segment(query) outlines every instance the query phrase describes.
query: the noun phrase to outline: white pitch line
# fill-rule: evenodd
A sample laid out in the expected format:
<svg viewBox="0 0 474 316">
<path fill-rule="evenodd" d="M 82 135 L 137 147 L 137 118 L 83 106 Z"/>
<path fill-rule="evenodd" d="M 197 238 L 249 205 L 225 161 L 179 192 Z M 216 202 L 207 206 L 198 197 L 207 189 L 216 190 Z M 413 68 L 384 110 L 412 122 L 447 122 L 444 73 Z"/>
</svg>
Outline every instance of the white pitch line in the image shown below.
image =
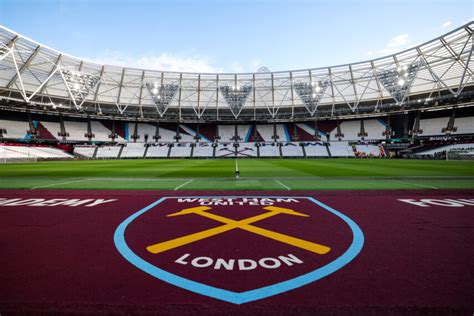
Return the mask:
<svg viewBox="0 0 474 316">
<path fill-rule="evenodd" d="M 388 181 L 403 183 L 415 186 L 429 188 L 434 189 L 438 189 L 438 188 L 433 186 L 420 184 L 409 182 L 398 180 L 390 180 Z M 385 181 L 387 181 L 386 179 Z"/>
<path fill-rule="evenodd" d="M 42 185 L 31 188 L 31 190 L 35 190 L 36 189 L 48 187 L 61 185 L 75 183 L 90 180 L 88 179 L 82 179 L 78 180 L 65 182 L 55 183 L 44 185 Z"/>
<path fill-rule="evenodd" d="M 278 184 L 282 186 L 287 190 L 291 190 L 292 189 L 278 180 L 276 179 L 273 180 L 278 183 Z"/>
<path fill-rule="evenodd" d="M 188 184 L 194 181 L 194 179 L 191 179 L 174 188 L 174 190 L 178 190 Z"/>
</svg>

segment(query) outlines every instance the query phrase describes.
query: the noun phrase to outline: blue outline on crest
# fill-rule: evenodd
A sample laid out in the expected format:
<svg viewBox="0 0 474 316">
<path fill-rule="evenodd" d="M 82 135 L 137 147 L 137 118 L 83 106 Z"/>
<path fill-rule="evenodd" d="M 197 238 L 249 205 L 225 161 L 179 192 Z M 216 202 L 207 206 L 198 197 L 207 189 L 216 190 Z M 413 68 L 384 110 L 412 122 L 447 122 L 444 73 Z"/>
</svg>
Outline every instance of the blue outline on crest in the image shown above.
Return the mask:
<svg viewBox="0 0 474 316">
<path fill-rule="evenodd" d="M 364 243 L 364 236 L 362 231 L 358 225 L 351 219 L 345 215 L 334 209 L 311 197 L 257 196 L 245 196 L 247 198 L 285 198 L 306 199 L 316 204 L 340 218 L 350 227 L 353 235 L 353 241 L 346 251 L 339 257 L 326 265 L 300 276 L 271 285 L 243 292 L 235 292 L 199 283 L 166 271 L 155 266 L 144 260 L 133 252 L 128 246 L 124 236 L 127 226 L 137 218 L 143 214 L 167 199 L 186 198 L 240 198 L 244 196 L 180 196 L 178 197 L 163 197 L 130 216 L 117 227 L 114 236 L 114 242 L 117 249 L 125 259 L 138 268 L 156 278 L 181 288 L 203 295 L 231 303 L 236 304 L 242 304 L 262 299 L 289 291 L 303 286 L 316 281 L 340 269 L 353 260 L 360 252 Z"/>
</svg>

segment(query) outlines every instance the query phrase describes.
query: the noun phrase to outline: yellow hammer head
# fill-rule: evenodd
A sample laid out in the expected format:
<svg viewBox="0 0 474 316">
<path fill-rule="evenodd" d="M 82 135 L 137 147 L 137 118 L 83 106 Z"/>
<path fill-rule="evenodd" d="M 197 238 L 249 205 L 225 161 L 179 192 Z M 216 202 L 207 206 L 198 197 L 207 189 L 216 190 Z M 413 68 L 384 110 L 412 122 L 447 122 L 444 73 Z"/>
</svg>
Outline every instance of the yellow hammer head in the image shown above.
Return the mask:
<svg viewBox="0 0 474 316">
<path fill-rule="evenodd" d="M 266 206 L 268 207 L 264 207 L 263 209 L 274 212 L 287 214 L 290 215 L 306 217 L 309 217 L 309 215 L 297 212 L 291 209 L 274 206 Z"/>
<path fill-rule="evenodd" d="M 196 207 L 184 209 L 178 212 L 170 214 L 167 215 L 167 217 L 177 216 L 181 215 L 185 215 L 189 214 L 202 212 L 208 210 L 212 209 L 211 208 L 206 206 L 200 206 Z"/>
</svg>

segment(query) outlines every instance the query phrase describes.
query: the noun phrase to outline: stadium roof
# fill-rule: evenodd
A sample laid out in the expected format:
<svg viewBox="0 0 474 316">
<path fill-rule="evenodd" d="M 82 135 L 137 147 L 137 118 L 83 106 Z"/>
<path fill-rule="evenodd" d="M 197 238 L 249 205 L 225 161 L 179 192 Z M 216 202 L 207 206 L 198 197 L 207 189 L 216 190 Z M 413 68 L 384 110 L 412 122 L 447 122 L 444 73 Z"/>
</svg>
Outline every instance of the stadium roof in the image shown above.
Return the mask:
<svg viewBox="0 0 474 316">
<path fill-rule="evenodd" d="M 103 113 L 130 116 L 152 117 L 174 119 L 227 118 L 231 119 L 265 117 L 276 120 L 280 117 L 309 117 L 341 113 L 356 113 L 362 105 L 373 111 L 382 106 L 387 107 L 402 108 L 408 104 L 430 100 L 447 93 L 454 97 L 459 97 L 467 87 L 474 84 L 474 68 L 472 61 L 474 21 L 431 41 L 393 55 L 356 63 L 326 67 L 289 71 L 223 74 L 174 72 L 128 68 L 93 63 L 63 53 L 43 45 L 4 27 L 0 26 L 0 98 L 32 105 L 83 113 Z"/>
</svg>

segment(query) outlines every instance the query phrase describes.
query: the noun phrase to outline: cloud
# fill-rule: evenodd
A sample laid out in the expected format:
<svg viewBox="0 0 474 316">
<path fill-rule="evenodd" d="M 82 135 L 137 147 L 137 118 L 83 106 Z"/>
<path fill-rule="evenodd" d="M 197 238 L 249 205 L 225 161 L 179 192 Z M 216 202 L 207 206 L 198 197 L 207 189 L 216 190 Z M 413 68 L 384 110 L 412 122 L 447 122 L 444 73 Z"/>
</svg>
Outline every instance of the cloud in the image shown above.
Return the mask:
<svg viewBox="0 0 474 316">
<path fill-rule="evenodd" d="M 387 45 L 387 48 L 397 48 L 406 45 L 409 41 L 408 34 L 400 34 L 391 39 Z"/>
<path fill-rule="evenodd" d="M 452 21 L 448 21 L 444 22 L 441 26 L 441 28 L 446 28 L 452 25 Z"/>
<path fill-rule="evenodd" d="M 236 62 L 235 62 L 230 65 L 230 71 L 234 73 L 239 73 L 243 72 L 243 67 L 240 63 Z"/>
<path fill-rule="evenodd" d="M 212 73 L 222 72 L 222 70 L 212 65 L 207 57 L 195 56 L 191 56 L 184 54 L 175 54 L 163 53 L 159 55 L 139 56 L 128 56 L 119 52 L 107 51 L 95 57 L 85 57 L 84 59 L 97 63 L 102 64 L 112 65 L 135 68 L 166 71 L 183 72 L 189 72 Z"/>
<path fill-rule="evenodd" d="M 407 34 L 399 34 L 389 40 L 385 47 L 379 50 L 373 51 L 369 51 L 366 53 L 370 56 L 379 56 L 390 55 L 400 51 L 404 49 L 410 42 L 409 35 Z"/>
</svg>

